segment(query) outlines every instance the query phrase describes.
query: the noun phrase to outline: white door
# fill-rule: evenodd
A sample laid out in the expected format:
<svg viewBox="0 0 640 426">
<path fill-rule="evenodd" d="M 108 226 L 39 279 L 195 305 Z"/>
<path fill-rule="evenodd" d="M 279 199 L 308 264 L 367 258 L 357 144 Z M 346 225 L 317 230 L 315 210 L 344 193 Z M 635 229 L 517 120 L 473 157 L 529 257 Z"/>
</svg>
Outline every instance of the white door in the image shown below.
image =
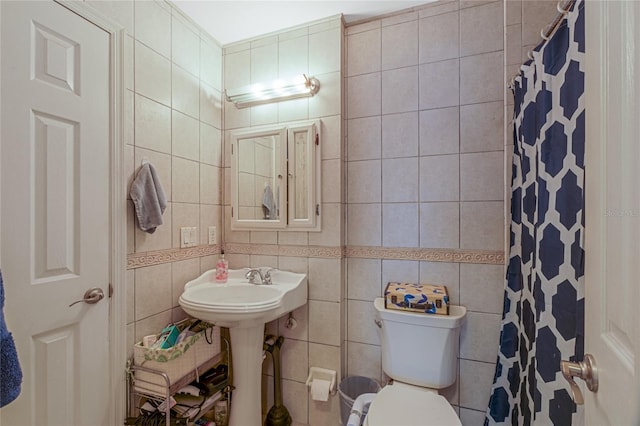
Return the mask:
<svg viewBox="0 0 640 426">
<path fill-rule="evenodd" d="M 107 425 L 111 413 L 109 361 L 109 318 L 110 224 L 109 220 L 110 56 L 109 34 L 66 8 L 52 1 L 1 1 L 1 135 L 2 265 L 6 294 L 5 317 L 15 340 L 24 377 L 21 395 L 1 411 L 1 425 Z M 69 307 L 72 302 L 82 298 L 86 290 L 95 286 L 105 292 L 105 298 L 95 304 L 80 303 Z"/>
<path fill-rule="evenodd" d="M 585 227 L 586 329 L 585 352 L 593 354 L 598 368 L 599 388 L 596 393 L 585 391 L 586 425 L 639 425 L 638 410 L 640 402 L 640 177 L 638 173 L 640 162 L 640 31 L 640 1 L 591 1 L 586 3 L 586 96 L 586 206 Z"/>
</svg>

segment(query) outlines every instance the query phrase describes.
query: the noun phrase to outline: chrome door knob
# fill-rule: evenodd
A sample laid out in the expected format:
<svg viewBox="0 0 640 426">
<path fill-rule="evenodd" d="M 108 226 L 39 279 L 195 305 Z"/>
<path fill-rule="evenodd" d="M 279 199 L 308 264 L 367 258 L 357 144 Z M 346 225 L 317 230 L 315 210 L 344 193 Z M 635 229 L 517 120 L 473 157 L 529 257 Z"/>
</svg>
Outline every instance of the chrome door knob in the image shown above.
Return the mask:
<svg viewBox="0 0 640 426">
<path fill-rule="evenodd" d="M 590 354 L 584 354 L 584 361 L 580 362 L 561 361 L 561 370 L 564 377 L 569 383 L 571 387 L 572 395 L 574 402 L 578 405 L 584 405 L 584 399 L 581 391 L 574 379 L 574 377 L 580 378 L 584 380 L 589 391 L 593 392 L 597 392 L 598 388 L 598 380 L 597 369 L 594 357 Z"/>
<path fill-rule="evenodd" d="M 89 304 L 94 304 L 98 302 L 104 298 L 104 293 L 102 289 L 96 287 L 90 289 L 85 292 L 83 299 L 78 300 L 70 304 L 69 307 L 71 307 L 76 304 L 83 302 Z"/>
</svg>

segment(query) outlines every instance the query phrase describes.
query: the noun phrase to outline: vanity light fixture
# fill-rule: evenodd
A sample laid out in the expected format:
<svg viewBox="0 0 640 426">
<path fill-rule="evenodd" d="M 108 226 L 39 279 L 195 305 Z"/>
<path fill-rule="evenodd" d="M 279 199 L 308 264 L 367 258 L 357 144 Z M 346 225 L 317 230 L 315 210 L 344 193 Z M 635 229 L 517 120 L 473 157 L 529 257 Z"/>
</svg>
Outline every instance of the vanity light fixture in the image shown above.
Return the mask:
<svg viewBox="0 0 640 426">
<path fill-rule="evenodd" d="M 268 84 L 259 83 L 234 89 L 229 89 L 225 91 L 227 101 L 234 103 L 237 108 L 241 108 L 273 102 L 313 96 L 319 91 L 320 83 L 318 79 L 314 77 L 308 77 L 304 74 L 290 80 L 277 80 Z"/>
</svg>

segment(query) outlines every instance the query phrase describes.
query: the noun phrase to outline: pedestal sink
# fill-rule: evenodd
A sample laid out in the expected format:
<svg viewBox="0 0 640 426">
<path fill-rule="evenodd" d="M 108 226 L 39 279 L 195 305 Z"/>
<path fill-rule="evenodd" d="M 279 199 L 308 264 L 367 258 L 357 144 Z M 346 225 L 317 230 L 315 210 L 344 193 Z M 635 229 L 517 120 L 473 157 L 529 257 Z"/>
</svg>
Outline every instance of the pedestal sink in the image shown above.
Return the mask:
<svg viewBox="0 0 640 426">
<path fill-rule="evenodd" d="M 215 283 L 215 270 L 209 270 L 196 279 L 187 283 L 181 296 L 179 302 L 184 311 L 192 316 L 230 329 L 231 340 L 234 390 L 229 421 L 229 426 L 256 426 L 261 424 L 261 374 L 264 324 L 280 317 L 307 303 L 308 287 L 306 275 L 276 270 L 271 271 L 272 285 L 259 285 L 249 283 L 245 276 L 248 269 L 229 270 L 228 282 L 224 284 Z M 266 271 L 270 268 L 258 268 Z"/>
</svg>

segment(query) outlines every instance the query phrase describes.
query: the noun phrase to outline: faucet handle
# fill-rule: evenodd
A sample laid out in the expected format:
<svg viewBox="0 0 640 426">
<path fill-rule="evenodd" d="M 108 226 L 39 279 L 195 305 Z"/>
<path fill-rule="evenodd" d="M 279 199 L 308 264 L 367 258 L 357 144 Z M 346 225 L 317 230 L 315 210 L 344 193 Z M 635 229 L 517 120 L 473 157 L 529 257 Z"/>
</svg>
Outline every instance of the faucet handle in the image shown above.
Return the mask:
<svg viewBox="0 0 640 426">
<path fill-rule="evenodd" d="M 277 268 L 268 268 L 264 275 L 264 283 L 268 285 L 271 285 L 272 283 L 271 271 L 277 271 Z"/>
</svg>

